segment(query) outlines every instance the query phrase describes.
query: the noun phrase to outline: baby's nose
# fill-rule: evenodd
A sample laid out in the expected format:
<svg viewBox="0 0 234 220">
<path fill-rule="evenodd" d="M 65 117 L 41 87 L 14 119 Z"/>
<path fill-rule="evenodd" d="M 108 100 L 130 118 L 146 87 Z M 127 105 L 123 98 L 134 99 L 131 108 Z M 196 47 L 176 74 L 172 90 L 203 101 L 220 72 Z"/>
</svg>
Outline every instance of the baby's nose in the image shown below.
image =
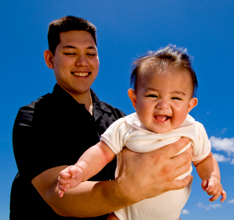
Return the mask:
<svg viewBox="0 0 234 220">
<path fill-rule="evenodd" d="M 164 100 L 161 100 L 157 103 L 156 108 L 161 109 L 165 109 L 169 108 L 169 104 L 168 101 Z"/>
</svg>

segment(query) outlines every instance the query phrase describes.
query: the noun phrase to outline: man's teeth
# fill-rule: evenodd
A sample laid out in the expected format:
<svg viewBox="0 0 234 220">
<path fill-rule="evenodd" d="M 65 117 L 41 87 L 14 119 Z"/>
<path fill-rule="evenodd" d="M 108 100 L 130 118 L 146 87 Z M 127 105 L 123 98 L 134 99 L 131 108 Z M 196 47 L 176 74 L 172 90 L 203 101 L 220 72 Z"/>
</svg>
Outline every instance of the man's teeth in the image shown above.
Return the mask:
<svg viewBox="0 0 234 220">
<path fill-rule="evenodd" d="M 80 76 L 84 77 L 89 75 L 88 71 L 87 73 L 80 73 L 74 72 L 72 73 L 76 76 Z"/>
</svg>

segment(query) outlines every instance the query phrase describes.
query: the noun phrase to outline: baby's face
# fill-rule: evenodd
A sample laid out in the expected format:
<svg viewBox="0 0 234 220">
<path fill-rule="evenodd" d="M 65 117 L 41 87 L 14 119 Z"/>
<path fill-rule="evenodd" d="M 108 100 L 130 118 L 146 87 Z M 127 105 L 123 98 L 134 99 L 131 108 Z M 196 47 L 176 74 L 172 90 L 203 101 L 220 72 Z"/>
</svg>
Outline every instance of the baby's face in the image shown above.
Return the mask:
<svg viewBox="0 0 234 220">
<path fill-rule="evenodd" d="M 197 98 L 192 98 L 193 89 L 191 76 L 188 72 L 184 71 L 175 70 L 169 67 L 163 73 L 159 73 L 156 71 L 149 70 L 145 72 L 139 76 L 138 81 L 137 91 L 129 90 L 129 95 L 136 110 L 138 116 L 142 124 L 148 129 L 156 133 L 165 133 L 180 126 L 184 121 L 188 113 L 192 108 L 196 106 L 197 102 Z"/>
</svg>

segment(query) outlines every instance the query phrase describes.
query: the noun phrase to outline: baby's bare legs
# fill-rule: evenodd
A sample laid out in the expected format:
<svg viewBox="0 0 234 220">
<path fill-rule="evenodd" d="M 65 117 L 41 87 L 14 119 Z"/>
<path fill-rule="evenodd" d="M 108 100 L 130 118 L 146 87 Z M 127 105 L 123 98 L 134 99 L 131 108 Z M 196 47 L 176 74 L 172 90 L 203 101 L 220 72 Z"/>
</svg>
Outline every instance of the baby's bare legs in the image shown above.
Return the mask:
<svg viewBox="0 0 234 220">
<path fill-rule="evenodd" d="M 119 220 L 114 213 L 112 213 L 108 216 L 107 220 Z"/>
</svg>

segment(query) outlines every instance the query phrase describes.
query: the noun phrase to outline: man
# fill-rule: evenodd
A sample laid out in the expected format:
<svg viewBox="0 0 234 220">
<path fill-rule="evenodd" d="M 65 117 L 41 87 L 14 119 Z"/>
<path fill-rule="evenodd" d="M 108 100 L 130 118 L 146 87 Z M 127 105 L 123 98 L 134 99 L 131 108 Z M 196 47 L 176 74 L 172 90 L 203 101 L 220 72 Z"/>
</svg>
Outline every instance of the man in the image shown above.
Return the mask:
<svg viewBox="0 0 234 220">
<path fill-rule="evenodd" d="M 119 177 L 114 180 L 115 161 L 111 163 L 92 179 L 81 184 L 76 188 L 67 193 L 63 198 L 59 198 L 57 183 L 59 172 L 69 165 L 74 164 L 85 150 L 99 141 L 99 137 L 107 128 L 113 122 L 124 115 L 121 111 L 105 103 L 101 102 L 90 88 L 98 73 L 99 63 L 96 41 L 96 29 L 89 21 L 71 16 L 67 16 L 50 23 L 48 34 L 49 49 L 44 52 L 45 62 L 49 68 L 53 69 L 57 83 L 52 93 L 41 97 L 36 101 L 20 109 L 15 121 L 13 132 L 13 145 L 17 166 L 19 171 L 13 183 L 11 192 L 10 219 L 55 219 L 65 219 L 71 217 L 84 218 L 98 216 L 93 219 L 106 219 L 108 215 L 100 216 L 147 198 L 156 196 L 168 190 L 183 188 L 192 180 L 192 176 L 180 181 L 174 179 L 188 170 L 191 162 L 191 149 L 178 156 L 173 157 L 178 151 L 190 141 L 186 139 L 182 139 L 175 144 L 161 149 L 150 154 L 137 154 L 124 149 L 122 167 Z M 68 149 L 66 155 L 64 149 Z M 128 161 L 124 160 L 127 155 Z M 141 162 L 141 167 L 137 166 Z"/>
</svg>

